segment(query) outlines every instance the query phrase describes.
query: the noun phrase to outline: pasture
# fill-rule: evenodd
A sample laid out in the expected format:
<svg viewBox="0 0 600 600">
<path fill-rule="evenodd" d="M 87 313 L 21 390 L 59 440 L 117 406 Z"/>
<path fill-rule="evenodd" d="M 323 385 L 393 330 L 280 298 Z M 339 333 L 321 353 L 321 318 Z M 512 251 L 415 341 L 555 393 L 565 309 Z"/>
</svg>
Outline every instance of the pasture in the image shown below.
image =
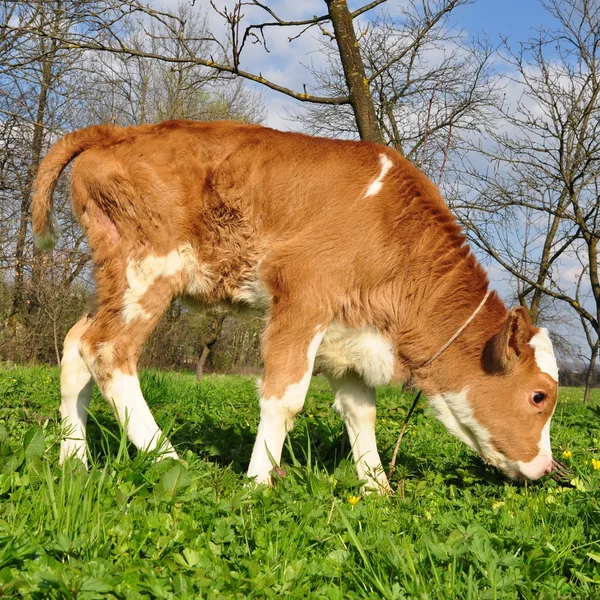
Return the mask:
<svg viewBox="0 0 600 600">
<path fill-rule="evenodd" d="M 142 374 L 142 388 L 159 424 L 166 429 L 185 462 L 160 461 L 127 445 L 109 408 L 95 391 L 92 401 L 89 434 L 93 462 L 88 472 L 76 461 L 58 466 L 59 370 L 47 367 L 5 367 L 0 368 L 0 598 L 320 598 L 330 600 L 364 598 L 500 598 L 600 598 L 600 395 L 596 389 L 590 407 L 581 405 L 582 390 L 562 389 L 552 428 L 553 453 L 574 471 L 571 484 L 559 484 L 549 478 L 527 486 L 508 481 L 444 431 L 422 400 L 403 440 L 393 481 L 394 497 L 362 496 L 340 420 L 329 408 L 333 399 L 325 380 L 314 377 L 306 404 L 284 450 L 284 467 L 273 489 L 248 486 L 245 474 L 259 417 L 254 379 L 214 375 L 197 384 L 190 375 L 149 372 Z M 412 395 L 389 386 L 378 391 L 377 431 L 382 460 L 387 465 Z"/>
</svg>

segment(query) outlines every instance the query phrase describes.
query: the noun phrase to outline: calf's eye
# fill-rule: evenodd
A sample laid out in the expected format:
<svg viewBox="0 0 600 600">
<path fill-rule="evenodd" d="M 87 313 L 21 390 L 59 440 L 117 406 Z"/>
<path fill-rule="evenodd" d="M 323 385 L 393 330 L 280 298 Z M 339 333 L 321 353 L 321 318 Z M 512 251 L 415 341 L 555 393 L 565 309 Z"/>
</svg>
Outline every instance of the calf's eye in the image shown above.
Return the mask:
<svg viewBox="0 0 600 600">
<path fill-rule="evenodd" d="M 547 396 L 544 392 L 535 392 L 533 393 L 532 393 L 530 398 L 531 402 L 534 406 L 540 407 L 543 403 Z"/>
</svg>

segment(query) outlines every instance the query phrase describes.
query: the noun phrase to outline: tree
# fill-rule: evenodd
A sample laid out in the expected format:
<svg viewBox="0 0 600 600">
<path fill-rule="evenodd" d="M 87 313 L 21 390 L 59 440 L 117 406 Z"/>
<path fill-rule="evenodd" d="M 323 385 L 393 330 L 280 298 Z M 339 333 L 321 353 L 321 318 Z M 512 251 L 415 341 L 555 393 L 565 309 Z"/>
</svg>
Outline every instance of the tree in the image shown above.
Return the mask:
<svg viewBox="0 0 600 600">
<path fill-rule="evenodd" d="M 440 183 L 448 157 L 458 154 L 465 137 L 483 126 L 497 95 L 491 59 L 493 50 L 486 41 L 469 41 L 461 32 L 447 26 L 449 14 L 457 5 L 408 1 L 394 16 L 382 11 L 359 29 L 361 48 L 372 93 L 377 123 L 385 142 L 399 151 Z M 309 132 L 332 137 L 356 136 L 357 128 L 353 114 L 345 107 L 312 104 L 298 109 L 293 117 Z M 342 93 L 346 84 L 341 70 L 334 35 L 325 34 L 319 49 L 327 58 L 326 65 L 312 71 L 320 93 L 331 94 Z"/>
<path fill-rule="evenodd" d="M 477 146 L 475 160 L 485 158 L 491 166 L 484 174 L 475 162 L 466 166 L 461 190 L 467 187 L 473 192 L 467 202 L 460 200 L 455 204 L 475 243 L 517 279 L 520 303 L 528 308 L 534 322 L 540 319 L 543 296 L 555 299 L 569 306 L 580 319 L 589 348 L 585 400 L 587 404 L 600 346 L 600 287 L 598 265 L 598 242 L 600 231 L 600 6 L 595 0 L 551 0 L 543 5 L 559 24 L 556 30 L 543 30 L 516 51 L 506 45 L 508 62 L 516 74 L 508 79 L 519 86 L 521 94 L 516 102 L 507 101 L 498 107 L 498 118 L 486 131 L 488 139 Z M 563 275 L 566 265 L 575 273 L 570 280 Z"/>
<path fill-rule="evenodd" d="M 354 22 L 387 0 L 375 0 L 353 11 L 349 9 L 345 0 L 324 0 L 324 14 L 301 20 L 286 20 L 274 12 L 266 3 L 255 0 L 236 1 L 231 9 L 221 8 L 211 1 L 212 8 L 225 20 L 229 34 L 225 41 L 210 33 L 201 38 L 190 36 L 185 28 L 190 15 L 157 10 L 138 0 L 127 0 L 123 2 L 107 1 L 105 10 L 100 17 L 94 12 L 96 26 L 91 36 L 89 31 L 70 33 L 68 37 L 61 36 L 59 40 L 81 49 L 99 50 L 131 57 L 155 58 L 173 65 L 177 64 L 192 65 L 204 73 L 215 73 L 222 77 L 234 76 L 249 80 L 305 103 L 327 106 L 350 106 L 360 139 L 385 142 L 384 120 L 390 116 L 390 107 L 403 97 L 402 88 L 395 88 L 395 94 L 387 98 L 384 112 L 378 115 L 372 94 L 376 81 L 382 81 L 387 72 L 404 61 L 420 56 L 423 43 L 454 9 L 472 0 L 426 0 L 420 4 L 413 0 L 405 13 L 410 43 L 401 45 L 399 52 L 390 54 L 369 73 L 363 55 L 362 41 L 357 38 Z M 290 42 L 318 26 L 335 44 L 344 76 L 344 88 L 331 93 L 331 88 L 321 95 L 310 92 L 305 84 L 302 90 L 289 88 L 241 67 L 249 43 L 261 44 L 268 52 L 267 32 L 275 27 L 290 30 Z M 175 43 L 161 48 L 150 48 L 129 43 L 113 25 L 131 14 L 141 15 L 160 25 L 164 38 Z M 244 16 L 247 11 L 253 12 L 257 22 L 248 23 Z M 327 23 L 331 24 L 333 34 L 324 28 Z M 397 148 L 403 147 L 399 140 L 395 140 Z M 151 29 L 147 36 L 154 38 Z"/>
</svg>

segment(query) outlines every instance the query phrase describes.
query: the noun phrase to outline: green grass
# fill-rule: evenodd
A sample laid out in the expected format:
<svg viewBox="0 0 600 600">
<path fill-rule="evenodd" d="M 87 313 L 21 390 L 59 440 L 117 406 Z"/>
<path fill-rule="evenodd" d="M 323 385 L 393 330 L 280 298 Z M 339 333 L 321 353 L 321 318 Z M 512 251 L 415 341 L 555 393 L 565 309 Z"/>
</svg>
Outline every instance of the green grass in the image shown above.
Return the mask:
<svg viewBox="0 0 600 600">
<path fill-rule="evenodd" d="M 553 444 L 556 457 L 573 452 L 567 462 L 576 476 L 572 486 L 561 486 L 549 479 L 525 487 L 509 482 L 446 433 L 422 402 L 414 415 L 402 445 L 392 486 L 399 491 L 392 497 L 361 496 L 340 419 L 329 410 L 332 398 L 325 381 L 316 377 L 284 456 L 286 474 L 272 489 L 250 487 L 245 477 L 258 418 L 254 381 L 240 377 L 208 377 L 198 384 L 188 375 L 145 373 L 141 385 L 159 423 L 166 428 L 187 465 L 169 460 L 157 462 L 127 445 L 103 399 L 94 396 L 89 430 L 92 464 L 87 472 L 75 461 L 59 467 L 58 370 L 50 368 L 4 368 L 0 371 L 0 598 L 323 598 L 328 600 L 362 598 L 492 599 L 519 598 L 600 598 L 600 470 L 595 470 L 591 459 L 600 460 L 600 395 L 596 392 L 591 407 L 581 405 L 582 390 L 563 389 L 553 424 Z M 392 387 L 379 391 L 378 434 L 383 462 L 387 464 L 411 397 Z"/>
</svg>

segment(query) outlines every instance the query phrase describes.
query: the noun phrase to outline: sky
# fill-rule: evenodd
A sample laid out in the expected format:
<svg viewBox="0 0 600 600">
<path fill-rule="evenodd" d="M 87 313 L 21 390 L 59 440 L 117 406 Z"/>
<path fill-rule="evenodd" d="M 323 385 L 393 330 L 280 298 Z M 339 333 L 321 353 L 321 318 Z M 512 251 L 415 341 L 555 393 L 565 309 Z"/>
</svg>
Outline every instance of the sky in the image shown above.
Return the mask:
<svg viewBox="0 0 600 600">
<path fill-rule="evenodd" d="M 538 0 L 478 0 L 472 4 L 461 8 L 456 13 L 455 20 L 464 27 L 471 34 L 486 33 L 492 41 L 497 40 L 502 36 L 508 37 L 510 42 L 524 41 L 541 26 L 549 26 L 553 20 Z"/>
<path fill-rule="evenodd" d="M 539 27 L 551 25 L 552 19 L 539 0 L 476 0 L 470 4 L 460 7 L 451 14 L 449 25 L 453 28 L 463 30 L 468 37 L 486 36 L 493 45 L 500 44 L 502 38 L 506 37 L 511 45 L 527 40 Z M 302 84 L 311 84 L 311 76 L 302 66 L 310 63 L 319 64 L 322 58 L 315 50 L 315 36 L 320 37 L 319 31 L 315 29 L 290 43 L 287 38 L 295 30 L 276 27 L 267 30 L 270 52 L 266 53 L 259 45 L 248 45 L 244 50 L 242 67 L 254 73 L 260 72 L 265 78 L 302 92 Z M 287 112 L 299 106 L 298 102 L 257 85 L 256 89 L 263 93 L 267 110 L 266 125 L 285 130 L 299 127 L 285 118 Z M 292 2 L 288 0 L 269 0 L 265 3 L 280 17 L 288 20 L 308 18 L 325 13 L 324 0 L 304 0 Z M 195 6 L 201 10 L 206 10 L 211 31 L 225 33 L 223 19 L 212 10 L 208 0 L 196 0 Z M 264 21 L 265 12 L 247 7 L 245 13 L 247 23 Z M 393 12 L 407 0 L 389 0 L 375 9 Z M 169 10 L 176 4 L 175 0 L 153 0 L 153 4 Z M 366 4 L 368 0 L 347 0 L 352 11 Z M 233 0 L 215 0 L 215 6 L 232 8 Z"/>
</svg>

